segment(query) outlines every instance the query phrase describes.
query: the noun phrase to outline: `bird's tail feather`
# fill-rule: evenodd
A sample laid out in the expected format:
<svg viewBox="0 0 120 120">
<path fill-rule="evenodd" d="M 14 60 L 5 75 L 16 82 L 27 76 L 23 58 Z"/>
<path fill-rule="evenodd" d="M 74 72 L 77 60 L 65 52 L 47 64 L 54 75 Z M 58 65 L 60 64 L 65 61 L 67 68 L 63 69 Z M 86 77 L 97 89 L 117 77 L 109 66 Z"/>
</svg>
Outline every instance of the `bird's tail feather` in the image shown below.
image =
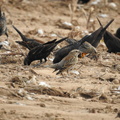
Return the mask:
<svg viewBox="0 0 120 120">
<path fill-rule="evenodd" d="M 114 20 L 115 19 L 110 20 L 105 26 L 104 28 L 100 20 L 99 19 L 98 17 L 97 19 L 101 27 L 103 27 L 102 31 L 104 32 Z"/>
<path fill-rule="evenodd" d="M 99 18 L 97 16 L 97 19 L 101 27 L 103 27 L 103 26 Z"/>
<path fill-rule="evenodd" d="M 45 65 L 41 67 L 48 68 L 52 68 L 56 69 L 58 66 L 57 62 L 56 64 L 49 65 Z"/>
<path fill-rule="evenodd" d="M 24 42 L 25 40 L 26 42 L 26 37 L 14 26 L 12 24 L 13 27 L 18 33 Z"/>
<path fill-rule="evenodd" d="M 59 71 L 59 67 L 58 63 L 50 65 L 45 65 L 41 67 L 49 68 L 53 68 L 55 70 L 53 72 L 57 71 L 58 69 Z"/>
<path fill-rule="evenodd" d="M 107 24 L 103 29 L 104 32 L 108 27 L 114 20 L 113 18 L 112 20 L 109 20 L 111 21 L 107 23 Z"/>
<path fill-rule="evenodd" d="M 56 40 L 56 44 L 58 44 L 63 41 L 67 39 L 69 37 L 66 37 L 61 39 L 57 41 Z"/>
<path fill-rule="evenodd" d="M 21 41 L 14 41 L 17 43 L 21 45 L 26 46 L 25 42 Z"/>
</svg>

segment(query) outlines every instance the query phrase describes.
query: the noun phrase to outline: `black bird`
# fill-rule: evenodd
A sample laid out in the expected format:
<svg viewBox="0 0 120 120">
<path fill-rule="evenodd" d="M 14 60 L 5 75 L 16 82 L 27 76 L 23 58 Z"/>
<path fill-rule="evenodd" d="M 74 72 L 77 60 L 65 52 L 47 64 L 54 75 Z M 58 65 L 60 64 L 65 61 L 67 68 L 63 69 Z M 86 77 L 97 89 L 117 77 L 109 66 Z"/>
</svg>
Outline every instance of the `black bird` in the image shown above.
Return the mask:
<svg viewBox="0 0 120 120">
<path fill-rule="evenodd" d="M 120 40 L 120 28 L 118 28 L 115 34 L 115 36 L 119 38 Z"/>
<path fill-rule="evenodd" d="M 77 40 L 69 38 L 68 37 L 65 41 L 70 44 L 72 44 L 76 42 L 77 42 Z"/>
<path fill-rule="evenodd" d="M 104 35 L 104 41 L 106 45 L 106 46 L 108 49 L 107 53 L 108 52 L 111 53 L 111 52 L 115 53 L 120 52 L 120 39 L 109 32 L 107 30 Z"/>
<path fill-rule="evenodd" d="M 48 42 L 44 44 L 43 43 L 41 47 L 41 45 L 37 46 L 31 50 L 29 52 L 27 56 L 24 60 L 24 65 L 30 65 L 31 63 L 32 62 L 36 60 L 40 60 L 40 63 L 42 63 L 42 59 L 44 59 L 46 63 L 47 60 L 48 59 L 46 59 L 57 45 L 58 44 L 66 39 L 68 37 L 66 37 L 61 39 L 57 41 L 55 40 L 57 39 Z"/>
<path fill-rule="evenodd" d="M 30 50 L 39 45 L 42 45 L 43 42 L 35 39 L 28 38 L 24 35 L 14 26 L 13 27 L 18 33 L 23 41 L 17 41 L 15 42 L 29 49 Z"/>
<path fill-rule="evenodd" d="M 69 44 L 72 44 L 78 41 L 76 39 L 68 38 L 64 40 Z M 56 34 L 59 38 L 63 38 L 63 36 Z"/>
<path fill-rule="evenodd" d="M 0 6 L 0 35 L 1 37 L 4 33 L 7 37 L 8 40 L 8 34 L 7 32 L 6 19 L 4 11 L 3 14 Z"/>
</svg>

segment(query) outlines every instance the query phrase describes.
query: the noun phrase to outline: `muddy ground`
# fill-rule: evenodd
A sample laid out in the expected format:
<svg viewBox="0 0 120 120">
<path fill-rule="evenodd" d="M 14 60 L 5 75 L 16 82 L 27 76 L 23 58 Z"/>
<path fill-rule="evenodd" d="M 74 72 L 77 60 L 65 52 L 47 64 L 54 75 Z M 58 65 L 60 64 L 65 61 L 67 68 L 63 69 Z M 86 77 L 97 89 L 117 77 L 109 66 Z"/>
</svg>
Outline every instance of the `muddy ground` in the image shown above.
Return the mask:
<svg viewBox="0 0 120 120">
<path fill-rule="evenodd" d="M 65 73 L 63 78 L 61 75 L 56 75 L 51 68 L 37 67 L 32 67 L 40 61 L 32 62 L 31 66 L 24 66 L 23 61 L 25 57 L 28 52 L 28 50 L 18 45 L 15 41 L 20 41 L 21 39 L 17 32 L 12 28 L 12 24 L 16 26 L 19 30 L 27 36 L 33 38 L 46 42 L 55 38 L 60 39 L 56 34 L 60 35 L 64 37 L 69 35 L 69 37 L 75 38 L 78 40 L 86 34 L 90 33 L 99 28 L 99 24 L 96 18 L 97 15 L 103 24 L 104 25 L 113 18 L 115 19 L 108 29 L 113 35 L 120 24 L 120 10 L 119 12 L 120 5 L 119 1 L 115 0 L 117 7 L 112 7 L 107 3 L 102 2 L 97 5 L 91 7 L 90 3 L 81 7 L 78 6 L 76 10 L 76 4 L 69 2 L 57 0 L 16 0 L 3 0 L 3 3 L 1 0 L 2 8 L 6 15 L 8 30 L 10 46 L 6 48 L 13 51 L 9 54 L 8 51 L 2 50 L 0 52 L 1 56 L 0 73 L 0 120 L 112 120 L 116 120 L 120 119 L 119 117 L 115 118 L 119 112 L 120 108 L 120 55 L 107 53 L 107 49 L 102 39 L 97 49 L 99 56 L 98 62 L 87 57 L 80 59 L 73 72 L 72 70 L 69 75 Z M 52 59 L 54 58 L 53 53 L 48 57 L 47 65 L 52 64 Z M 55 48 L 57 49 L 68 44 L 66 42 L 62 42 Z M 91 23 L 90 21 L 87 27 L 87 19 L 89 15 L 91 9 Z M 66 22 L 70 22 L 74 26 L 65 26 L 63 23 Z M 5 36 L 1 36 L 0 40 L 3 41 L 7 38 Z M 37 31 L 42 29 L 43 33 Z M 107 16 L 103 15 L 101 14 L 106 14 Z M 17 55 L 13 55 L 14 52 Z"/>
</svg>

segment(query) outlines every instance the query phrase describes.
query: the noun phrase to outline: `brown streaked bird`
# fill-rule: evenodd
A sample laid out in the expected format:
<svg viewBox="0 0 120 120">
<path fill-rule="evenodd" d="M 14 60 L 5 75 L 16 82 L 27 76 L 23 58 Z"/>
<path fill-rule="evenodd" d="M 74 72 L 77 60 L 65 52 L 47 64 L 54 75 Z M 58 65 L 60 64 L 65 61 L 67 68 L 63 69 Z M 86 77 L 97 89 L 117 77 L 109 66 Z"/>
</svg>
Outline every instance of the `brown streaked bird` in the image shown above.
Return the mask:
<svg viewBox="0 0 120 120">
<path fill-rule="evenodd" d="M 7 25 L 6 20 L 5 13 L 3 11 L 3 14 L 0 6 L 0 35 L 1 37 L 4 33 L 7 37 L 7 41 L 8 39 L 7 27 L 6 23 Z"/>
<path fill-rule="evenodd" d="M 68 72 L 78 61 L 78 55 L 82 53 L 77 49 L 73 49 L 75 50 L 70 51 L 68 55 L 65 57 L 59 62 L 55 64 L 48 66 L 51 68 L 56 69 L 52 72 L 59 71 L 55 74 L 57 75 L 61 73 L 62 75 L 62 72 L 67 71 Z"/>
<path fill-rule="evenodd" d="M 41 47 L 41 45 L 37 46 L 31 50 L 29 52 L 27 56 L 24 60 L 24 65 L 30 65 L 31 63 L 32 62 L 36 60 L 40 60 L 40 63 L 42 63 L 42 59 L 44 59 L 46 63 L 47 60 L 48 59 L 46 59 L 57 45 L 58 44 L 66 39 L 68 37 L 66 37 L 61 39 L 57 41 L 55 40 L 57 39 L 48 42 L 44 44 L 43 43 Z"/>
<path fill-rule="evenodd" d="M 39 40 L 28 38 L 24 35 L 14 26 L 13 27 L 17 32 L 20 36 L 22 40 L 23 41 L 17 41 L 15 42 L 29 49 L 30 50 L 39 45 L 41 45 L 45 42 Z"/>
</svg>

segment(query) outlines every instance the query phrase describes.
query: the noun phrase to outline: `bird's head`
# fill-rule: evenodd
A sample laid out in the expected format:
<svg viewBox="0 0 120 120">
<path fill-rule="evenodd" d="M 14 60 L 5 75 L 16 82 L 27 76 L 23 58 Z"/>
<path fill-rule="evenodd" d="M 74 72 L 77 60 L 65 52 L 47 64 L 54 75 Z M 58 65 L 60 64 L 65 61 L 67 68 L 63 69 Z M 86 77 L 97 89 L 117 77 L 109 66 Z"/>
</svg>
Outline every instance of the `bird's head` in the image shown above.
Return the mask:
<svg viewBox="0 0 120 120">
<path fill-rule="evenodd" d="M 30 65 L 31 63 L 31 61 L 27 56 L 24 60 L 24 65 Z"/>
<path fill-rule="evenodd" d="M 82 54 L 82 52 L 80 50 L 76 49 L 73 50 L 68 54 L 73 55 L 77 56 Z"/>
</svg>

